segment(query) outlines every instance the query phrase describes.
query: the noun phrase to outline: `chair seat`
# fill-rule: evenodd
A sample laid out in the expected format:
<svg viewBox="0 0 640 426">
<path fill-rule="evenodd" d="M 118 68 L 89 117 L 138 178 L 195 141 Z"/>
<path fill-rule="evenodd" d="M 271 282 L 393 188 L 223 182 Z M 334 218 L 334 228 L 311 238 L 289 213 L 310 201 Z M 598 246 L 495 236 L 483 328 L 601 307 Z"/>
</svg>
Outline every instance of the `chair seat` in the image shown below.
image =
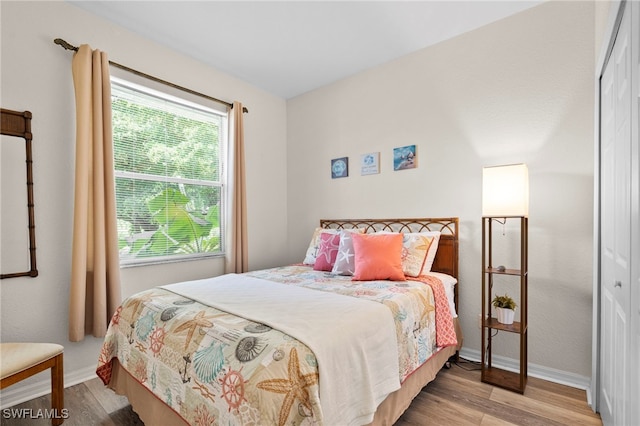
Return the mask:
<svg viewBox="0 0 640 426">
<path fill-rule="evenodd" d="M 2 379 L 28 369 L 56 356 L 63 352 L 63 346 L 51 343 L 21 343 L 0 343 L 0 379 Z"/>
</svg>

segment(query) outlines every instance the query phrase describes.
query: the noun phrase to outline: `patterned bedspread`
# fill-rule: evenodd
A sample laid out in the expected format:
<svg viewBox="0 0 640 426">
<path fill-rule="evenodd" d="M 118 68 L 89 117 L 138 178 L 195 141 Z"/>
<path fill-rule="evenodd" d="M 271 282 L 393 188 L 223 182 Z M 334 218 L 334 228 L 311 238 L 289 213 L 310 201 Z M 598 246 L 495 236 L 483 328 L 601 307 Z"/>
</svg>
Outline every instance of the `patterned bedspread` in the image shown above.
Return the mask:
<svg viewBox="0 0 640 426">
<path fill-rule="evenodd" d="M 111 378 L 111 359 L 117 358 L 128 373 L 192 425 L 216 424 L 245 425 L 285 424 L 308 425 L 321 423 L 317 360 L 312 351 L 305 345 L 292 337 L 265 325 L 232 315 L 160 288 L 136 294 L 124 301 L 113 317 L 98 360 L 97 374 L 107 385 Z M 316 271 L 309 267 L 295 265 L 247 273 L 253 277 L 376 301 L 388 307 L 393 314 L 398 343 L 399 365 L 398 376 L 402 380 L 423 363 L 436 351 L 436 321 L 440 346 L 455 345 L 455 334 L 442 285 L 436 278 L 404 282 L 376 281 L 356 282 L 347 277 Z M 436 306 L 445 314 L 436 316 Z M 433 287 L 439 300 L 434 299 Z"/>
</svg>

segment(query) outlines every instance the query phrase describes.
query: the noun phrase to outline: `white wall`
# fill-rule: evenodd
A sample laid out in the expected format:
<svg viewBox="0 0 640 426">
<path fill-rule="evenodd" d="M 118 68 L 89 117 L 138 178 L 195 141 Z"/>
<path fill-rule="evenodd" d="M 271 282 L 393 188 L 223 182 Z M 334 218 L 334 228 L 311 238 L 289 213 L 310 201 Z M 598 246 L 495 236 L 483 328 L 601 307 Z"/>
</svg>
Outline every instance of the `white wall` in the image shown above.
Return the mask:
<svg viewBox="0 0 640 426">
<path fill-rule="evenodd" d="M 530 174 L 529 311 L 529 362 L 573 377 L 572 382 L 588 381 L 591 373 L 592 242 L 593 202 L 593 90 L 596 34 L 594 4 L 589 2 L 548 2 L 527 11 L 288 101 L 288 160 L 290 261 L 301 261 L 313 228 L 320 218 L 449 217 L 460 217 L 460 315 L 465 336 L 464 347 L 470 351 L 480 352 L 480 331 L 476 326 L 481 307 L 481 242 L 481 179 L 483 166 L 527 162 Z M 417 144 L 419 168 L 405 171 L 392 171 L 392 148 Z M 357 165 L 362 153 L 381 151 L 381 174 L 361 177 Z M 517 359 L 517 340 L 503 332 L 494 342 L 494 354 Z M 330 159 L 348 155 L 350 162 L 350 177 L 332 180 L 330 176 Z M 495 236 L 495 244 L 513 244 L 510 230 L 505 238 Z M 511 295 L 518 293 L 517 286 L 503 285 Z"/>
<path fill-rule="evenodd" d="M 53 44 L 53 39 L 59 37 L 77 45 L 87 43 L 108 53 L 111 60 L 169 81 L 221 99 L 242 101 L 250 111 L 245 117 L 250 269 L 256 269 L 282 264 L 286 258 L 286 240 L 283 236 L 287 221 L 287 188 L 286 171 L 282 159 L 286 157 L 286 104 L 283 100 L 95 17 L 65 2 L 0 2 L 1 23 L 1 107 L 15 110 L 30 110 L 33 114 L 35 217 L 38 267 L 40 273 L 37 278 L 14 278 L 0 281 L 1 341 L 49 341 L 65 345 L 65 367 L 67 382 L 84 379 L 95 369 L 101 339 L 90 337 L 79 343 L 69 343 L 67 336 L 72 218 L 75 120 L 75 110 L 71 71 L 72 54 Z M 222 261 L 216 260 L 180 263 L 161 266 L 130 268 L 122 270 L 123 292 L 125 296 L 155 285 L 222 273 Z M 16 385 L 2 392 L 3 406 L 34 390 L 26 387 L 46 379 L 46 373 L 22 385 Z M 1 215 L 3 230 L 12 225 L 7 215 Z M 24 185 L 19 185 L 14 190 L 24 192 Z"/>
</svg>

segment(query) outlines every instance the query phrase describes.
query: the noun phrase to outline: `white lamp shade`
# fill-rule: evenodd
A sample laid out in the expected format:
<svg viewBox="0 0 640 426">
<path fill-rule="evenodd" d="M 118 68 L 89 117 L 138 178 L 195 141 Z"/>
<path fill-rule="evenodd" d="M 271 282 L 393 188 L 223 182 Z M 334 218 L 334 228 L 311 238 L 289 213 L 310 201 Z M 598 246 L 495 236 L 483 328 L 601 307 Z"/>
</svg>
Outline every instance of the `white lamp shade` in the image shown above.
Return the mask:
<svg viewBox="0 0 640 426">
<path fill-rule="evenodd" d="M 528 169 L 525 163 L 512 165 L 488 167 L 483 168 L 483 204 L 482 208 L 484 217 L 528 216 L 529 199 Z"/>
</svg>

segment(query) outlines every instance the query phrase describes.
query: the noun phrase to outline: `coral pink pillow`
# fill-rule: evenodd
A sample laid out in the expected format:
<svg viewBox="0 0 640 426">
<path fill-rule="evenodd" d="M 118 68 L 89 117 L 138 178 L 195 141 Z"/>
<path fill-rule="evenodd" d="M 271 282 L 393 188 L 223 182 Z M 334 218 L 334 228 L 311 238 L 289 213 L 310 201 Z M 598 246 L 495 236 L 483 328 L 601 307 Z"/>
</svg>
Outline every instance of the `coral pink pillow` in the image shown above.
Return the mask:
<svg viewBox="0 0 640 426">
<path fill-rule="evenodd" d="M 406 279 L 403 271 L 402 262 L 403 239 L 401 234 L 353 234 L 351 237 L 354 245 L 355 261 L 355 270 L 352 280 L 383 280 L 387 279 L 395 281 L 405 281 Z"/>
<path fill-rule="evenodd" d="M 320 236 L 318 253 L 315 261 L 313 269 L 323 271 L 330 271 L 332 270 L 337 257 L 340 240 L 340 234 L 322 232 Z"/>
</svg>

